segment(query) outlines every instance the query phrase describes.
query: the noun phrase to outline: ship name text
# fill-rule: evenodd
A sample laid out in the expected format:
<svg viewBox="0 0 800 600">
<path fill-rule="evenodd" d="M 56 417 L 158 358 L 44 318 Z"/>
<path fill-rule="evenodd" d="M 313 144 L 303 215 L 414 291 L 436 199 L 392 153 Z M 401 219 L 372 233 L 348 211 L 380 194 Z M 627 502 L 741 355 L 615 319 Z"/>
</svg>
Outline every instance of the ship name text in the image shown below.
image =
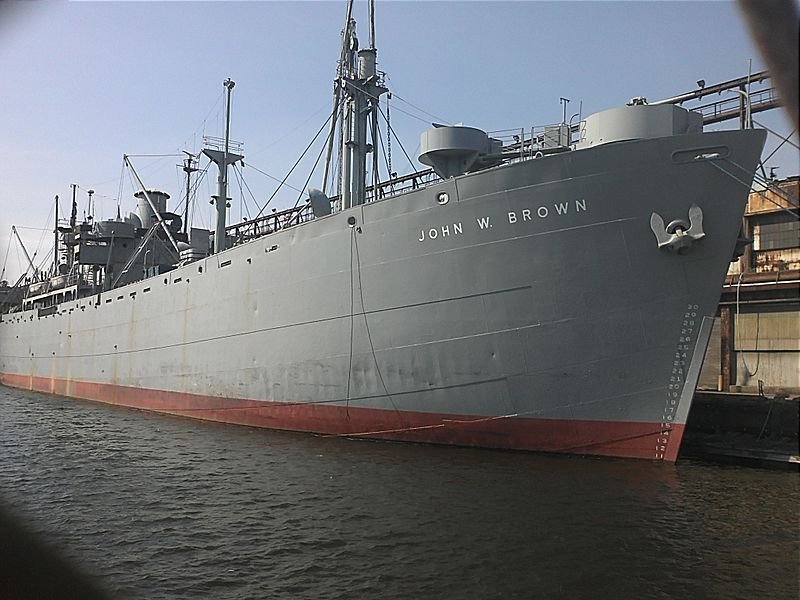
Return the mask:
<svg viewBox="0 0 800 600">
<path fill-rule="evenodd" d="M 501 220 L 512 226 L 566 216 L 587 211 L 587 203 L 585 199 L 578 199 L 571 202 L 561 202 L 550 205 L 542 205 L 535 208 L 525 208 L 514 211 L 508 211 Z M 454 222 L 449 224 L 423 228 L 419 230 L 417 241 L 421 243 L 464 234 L 465 226 L 463 222 Z M 492 229 L 494 225 L 492 216 L 486 215 L 476 217 L 474 223 L 470 228 L 480 231 Z"/>
<path fill-rule="evenodd" d="M 444 225 L 427 229 L 421 229 L 418 241 L 422 242 L 428 239 L 434 240 L 440 237 L 444 238 L 453 235 L 459 235 L 463 234 L 463 226 L 461 222 L 450 225 Z"/>
</svg>

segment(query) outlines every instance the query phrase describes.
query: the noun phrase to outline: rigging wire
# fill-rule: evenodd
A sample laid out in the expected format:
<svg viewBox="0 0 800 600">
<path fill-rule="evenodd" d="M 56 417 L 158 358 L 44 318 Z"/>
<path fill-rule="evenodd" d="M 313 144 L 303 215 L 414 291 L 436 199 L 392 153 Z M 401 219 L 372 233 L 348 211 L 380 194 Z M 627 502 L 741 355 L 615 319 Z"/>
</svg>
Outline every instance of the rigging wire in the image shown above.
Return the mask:
<svg viewBox="0 0 800 600">
<path fill-rule="evenodd" d="M 442 119 L 417 107 L 400 96 L 398 95 L 392 90 L 392 94 L 403 102 L 405 103 L 426 115 L 435 119 L 439 122 L 444 122 L 445 124 L 449 124 L 448 119 Z M 430 120 L 422 118 L 398 107 L 395 107 L 395 109 L 406 115 L 430 125 Z M 364 90 L 361 90 L 365 95 L 377 100 L 379 97 Z M 355 84 L 348 82 L 344 82 L 352 87 L 356 87 Z"/>
<path fill-rule="evenodd" d="M 89 192 L 91 189 L 93 194 L 93 199 L 101 199 L 116 200 L 116 198 L 99 193 L 93 190 L 92 186 L 88 187 L 81 186 L 80 184 L 75 184 L 76 188 L 84 192 Z M 114 181 L 112 180 L 106 180 L 109 181 Z"/>
<path fill-rule="evenodd" d="M 244 220 L 241 209 L 242 203 L 244 206 L 247 214 L 247 218 L 250 219 L 250 210 L 245 198 L 243 186 L 243 176 L 240 170 L 237 169 L 234 163 L 234 176 L 239 187 L 239 192 L 241 201 L 240 206 L 240 219 Z"/>
<path fill-rule="evenodd" d="M 4 280 L 7 265 L 8 257 L 9 253 L 10 253 L 12 237 L 13 234 L 10 231 L 9 238 L 5 256 L 3 263 L 2 269 L 0 272 L 0 281 Z"/>
<path fill-rule="evenodd" d="M 249 162 L 247 164 L 247 168 L 252 169 L 265 176 L 277 182 L 281 182 L 281 180 L 265 172 L 254 166 Z M 284 183 L 285 186 L 299 192 L 303 191 L 287 183 Z"/>
<path fill-rule="evenodd" d="M 194 216 L 197 211 L 197 195 L 200 189 L 200 186 L 205 182 L 208 186 L 208 177 L 206 177 L 208 170 L 211 166 L 211 161 L 209 160 L 207 165 L 198 174 L 194 181 L 194 183 L 190 189 L 189 196 L 195 202 L 192 202 L 192 211 L 188 219 L 194 224 Z M 205 226 L 205 222 L 201 219 L 203 226 Z"/>
<path fill-rule="evenodd" d="M 196 207 L 196 202 L 191 202 L 196 199 L 197 191 L 207 171 L 211 164 L 210 160 L 205 168 L 196 170 L 197 174 L 189 189 L 189 199 L 191 212 L 188 215 L 189 222 L 193 221 Z M 187 200 L 185 197 L 181 197 L 180 202 L 175 207 L 173 211 L 183 216 L 185 209 L 185 204 Z M 179 169 L 183 168 L 178 165 L 175 166 Z M 181 176 L 181 183 L 183 183 L 183 179 Z M 186 225 L 188 231 L 188 222 Z"/>
<path fill-rule="evenodd" d="M 53 249 L 54 248 L 50 247 L 45 255 L 40 258 L 39 263 L 36 267 L 36 270 L 41 273 L 45 273 L 46 271 L 45 266 L 52 261 Z M 35 253 L 33 258 L 37 258 L 36 257 L 39 252 Z"/>
<path fill-rule="evenodd" d="M 758 349 L 760 326 L 760 313 L 756 311 L 756 325 L 755 352 L 757 360 L 755 370 L 751 371 L 746 361 L 745 355 L 745 351 L 741 350 L 741 355 L 742 363 L 747 373 L 748 379 L 755 376 L 758 372 L 760 365 L 760 354 Z M 735 336 L 736 336 L 735 345 L 739 347 L 739 339 L 740 329 L 739 325 L 740 307 L 740 290 L 744 273 L 740 271 L 737 283 L 736 296 Z"/>
<path fill-rule="evenodd" d="M 53 231 L 49 228 L 41 228 L 41 235 L 35 251 L 31 259 L 35 259 L 43 245 L 46 233 Z M 52 222 L 51 217 L 54 213 L 55 208 L 54 204 L 51 203 L 46 222 L 48 223 Z M 35 269 L 38 271 L 41 271 L 44 264 L 44 260 L 42 260 L 39 265 L 35 265 Z M 51 255 L 53 250 L 51 247 L 50 251 Z"/>
<path fill-rule="evenodd" d="M 377 106 L 378 110 L 383 117 L 386 122 L 387 120 L 387 130 L 391 131 L 394 135 L 398 144 L 403 152 L 410 165 L 412 170 L 416 169 L 415 168 L 414 164 L 399 139 L 396 133 L 390 126 L 386 116 L 381 109 L 380 106 Z"/>
<path fill-rule="evenodd" d="M 316 141 L 319 136 L 328 124 L 334 114 L 330 114 L 314 137 L 294 164 L 289 171 L 284 177 L 280 184 L 254 218 L 257 218 L 261 216 L 263 212 L 275 197 L 288 178 L 299 164 Z"/>
<path fill-rule="evenodd" d="M 770 191 L 788 203 L 791 207 L 796 209 L 800 208 L 800 200 L 791 193 L 775 184 L 774 180 L 772 180 L 766 177 L 755 175 L 754 181 L 764 186 L 765 189 Z M 782 206 L 781 205 L 773 201 L 772 202 L 778 206 Z"/>
<path fill-rule="evenodd" d="M 387 160 L 387 149 L 384 145 L 383 140 L 379 133 L 378 137 L 383 154 L 385 163 L 390 167 L 391 162 L 390 146 L 389 149 L 389 155 Z M 390 187 L 392 194 L 395 193 L 395 189 L 394 178 L 392 174 L 391 169 L 389 168 L 388 178 L 387 182 Z M 377 190 L 375 190 L 372 197 L 377 198 Z M 390 135 L 387 129 L 387 136 L 390 142 Z"/>
<path fill-rule="evenodd" d="M 326 149 L 326 145 L 323 145 L 311 170 L 304 184 L 304 189 L 307 189 L 309 183 L 322 157 L 322 155 Z M 296 208 L 302 199 L 305 192 L 300 191 L 300 195 L 295 203 L 293 208 Z M 294 215 L 299 217 L 299 212 Z M 292 217 L 289 221 L 291 224 L 291 220 L 295 217 Z"/>
<path fill-rule="evenodd" d="M 327 106 L 322 106 L 303 121 L 283 135 L 257 150 L 249 153 L 250 158 L 261 155 L 267 150 L 282 142 L 316 117 L 321 113 L 327 109 Z M 249 161 L 247 167 L 251 166 Z"/>
<path fill-rule="evenodd" d="M 126 165 L 125 164 L 125 160 L 123 157 L 120 174 L 118 187 L 117 200 L 117 212 L 119 213 L 120 211 L 122 195 L 124 184 L 124 177 Z"/>
<path fill-rule="evenodd" d="M 399 95 L 393 90 L 392 95 L 401 101 L 422 113 L 434 119 L 438 122 L 446 124 L 450 124 L 449 120 L 440 117 L 432 114 L 416 106 Z M 430 121 L 418 117 L 414 117 L 423 122 L 429 123 Z M 404 114 L 409 114 L 409 116 L 414 116 L 407 113 Z M 401 112 L 404 112 L 400 108 Z"/>
<path fill-rule="evenodd" d="M 360 228 L 352 227 L 358 280 L 359 293 L 361 305 L 361 314 L 363 315 L 366 332 L 377 374 L 383 388 L 385 396 L 389 399 L 390 403 L 397 414 L 399 422 L 402 426 L 409 426 L 405 422 L 394 400 L 393 396 L 389 392 L 379 365 L 372 338 L 367 316 L 364 299 L 360 257 L 358 246 L 357 238 Z M 351 258 L 351 273 L 352 271 L 352 256 Z"/>
<path fill-rule="evenodd" d="M 716 164 L 715 161 L 707 161 L 707 163 L 711 165 L 736 181 L 740 183 L 748 189 L 753 191 L 763 198 L 779 207 L 782 210 L 790 214 L 796 219 L 797 215 L 789 209 L 780 204 L 768 196 L 764 194 L 759 190 L 752 190 L 751 184 L 747 183 L 733 174 L 727 171 L 722 167 Z M 737 167 L 747 174 L 747 170 L 740 165 L 728 159 L 724 159 L 729 163 Z M 799 208 L 790 202 L 788 203 L 793 206 L 794 209 Z"/>
<path fill-rule="evenodd" d="M 182 191 L 184 187 L 183 185 L 184 179 L 183 175 L 181 173 L 181 165 L 177 164 L 174 167 L 174 185 L 173 189 Z M 183 209 L 186 201 L 182 193 L 178 198 L 177 202 L 171 211 L 177 214 L 183 219 Z"/>
<path fill-rule="evenodd" d="M 766 158 L 762 160 L 762 164 L 767 162 L 782 148 L 784 144 L 788 143 L 795 146 L 796 148 L 798 147 L 790 142 L 789 138 L 784 138 L 775 134 L 773 134 L 779 137 L 782 141 Z M 791 133 L 793 134 L 796 129 Z"/>
<path fill-rule="evenodd" d="M 195 211 L 192 213 L 194 218 L 194 212 L 198 212 L 200 216 L 200 221 L 204 228 L 210 228 L 209 223 L 213 225 L 216 221 L 216 216 L 210 213 L 215 212 L 210 207 L 208 212 L 200 210 L 198 211 L 197 207 L 198 203 L 195 203 Z M 209 177 L 203 177 L 197 180 L 198 185 L 205 185 L 205 198 L 211 198 L 216 192 L 211 190 L 210 186 L 211 184 Z M 212 162 L 210 160 L 204 172 L 205 173 L 211 167 Z M 206 220 L 208 217 L 208 222 Z"/>
<path fill-rule="evenodd" d="M 20 249 L 18 244 L 14 244 L 17 263 L 17 268 L 22 271 L 22 263 L 20 255 Z M 27 276 L 30 267 L 28 263 L 26 263 L 26 266 L 19 279 L 18 283 L 22 282 L 23 278 Z"/>
<path fill-rule="evenodd" d="M 184 155 L 181 153 L 172 153 L 168 154 L 125 154 L 129 158 L 158 158 L 177 157 L 181 157 Z"/>
<path fill-rule="evenodd" d="M 367 91 L 357 87 L 356 85 L 350 82 L 345 81 L 345 85 L 352 87 L 362 93 L 366 96 L 371 98 L 374 100 L 379 100 L 379 96 L 372 94 Z M 424 119 L 415 115 L 396 106 L 394 109 L 408 116 L 430 125 L 430 121 L 428 119 Z M 376 101 L 376 107 L 378 104 Z"/>
<path fill-rule="evenodd" d="M 249 193 L 256 207 L 258 204 L 257 200 L 254 195 L 242 173 L 240 172 L 241 182 Z M 236 164 L 233 164 L 234 170 L 237 168 Z M 249 217 L 249 207 L 248 209 L 248 219 Z"/>
<path fill-rule="evenodd" d="M 137 185 L 136 184 L 133 180 L 130 170 L 127 170 L 126 173 L 132 190 L 136 190 L 137 189 Z"/>
<path fill-rule="evenodd" d="M 342 149 L 344 146 L 344 127 L 340 125 L 338 128 L 337 142 L 337 160 L 334 166 L 335 179 L 332 178 L 331 181 L 336 181 L 336 194 L 340 199 L 337 205 L 342 206 L 343 188 L 342 190 L 343 180 L 343 158 Z M 340 123 L 344 123 L 344 103 L 340 103 L 337 115 Z M 324 180 L 323 187 L 328 183 Z"/>
<path fill-rule="evenodd" d="M 242 207 L 243 191 L 241 183 L 239 179 L 238 174 L 234 168 L 233 173 L 234 178 L 232 183 L 234 182 L 238 185 L 239 197 L 240 200 L 239 205 L 239 221 L 242 222 Z M 231 202 L 230 213 L 230 219 L 232 220 L 234 215 L 233 214 L 234 210 Z"/>
<path fill-rule="evenodd" d="M 223 99 L 225 92 L 224 92 L 220 92 L 211 108 L 206 114 L 206 115 L 202 120 L 199 126 L 194 129 L 188 138 L 187 137 L 181 147 L 185 147 L 189 145 L 188 142 L 191 137 L 192 141 L 191 148 L 195 147 L 197 133 L 201 131 L 201 136 L 205 137 L 205 128 L 209 118 Z M 221 111 L 217 111 L 218 115 Z"/>
<path fill-rule="evenodd" d="M 800 147 L 796 144 L 789 138 L 796 133 L 797 129 L 793 129 L 789 136 L 785 137 L 781 135 L 757 121 L 753 120 L 753 124 L 754 123 L 780 139 L 785 143 L 788 143 L 793 146 L 797 149 L 800 149 Z"/>
<path fill-rule="evenodd" d="M 208 170 L 212 164 L 210 159 L 205 168 L 199 171 L 197 176 L 194 182 L 190 187 L 190 199 L 195 197 L 202 182 L 204 180 Z"/>
<path fill-rule="evenodd" d="M 393 178 L 392 171 L 391 137 L 390 102 L 392 98 L 392 94 L 390 91 L 387 95 L 386 106 L 387 140 L 388 158 L 386 156 L 386 151 L 384 151 L 387 167 L 388 175 L 390 182 Z"/>
<path fill-rule="evenodd" d="M 349 323 L 350 327 L 349 342 L 349 355 L 348 374 L 346 387 L 345 410 L 346 417 L 349 419 L 349 408 L 351 385 L 354 348 L 354 276 L 353 263 L 354 253 L 353 248 L 355 241 L 355 227 L 351 228 L 350 255 L 350 308 Z"/>
</svg>

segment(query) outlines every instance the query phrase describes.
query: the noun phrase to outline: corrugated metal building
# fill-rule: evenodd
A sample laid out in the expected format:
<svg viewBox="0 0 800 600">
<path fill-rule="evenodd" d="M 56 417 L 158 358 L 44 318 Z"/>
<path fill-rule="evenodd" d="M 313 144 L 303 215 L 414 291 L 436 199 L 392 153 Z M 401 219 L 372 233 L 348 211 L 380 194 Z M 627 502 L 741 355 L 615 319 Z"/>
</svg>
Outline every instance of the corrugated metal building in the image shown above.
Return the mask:
<svg viewBox="0 0 800 600">
<path fill-rule="evenodd" d="M 745 246 L 742 256 L 732 263 L 723 290 L 719 311 L 701 376 L 699 388 L 723 391 L 739 391 L 794 395 L 800 394 L 800 222 L 797 208 L 800 196 L 800 177 L 794 176 L 783 180 L 773 180 L 768 188 L 750 193 L 743 225 L 744 236 L 752 240 L 752 244 Z"/>
</svg>

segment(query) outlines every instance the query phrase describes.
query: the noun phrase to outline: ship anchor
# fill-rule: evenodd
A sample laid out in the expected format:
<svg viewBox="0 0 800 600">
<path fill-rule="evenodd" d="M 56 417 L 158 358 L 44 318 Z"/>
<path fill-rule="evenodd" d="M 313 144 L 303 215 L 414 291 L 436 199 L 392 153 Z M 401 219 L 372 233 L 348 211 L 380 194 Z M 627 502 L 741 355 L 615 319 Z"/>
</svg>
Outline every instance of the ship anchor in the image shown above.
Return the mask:
<svg viewBox="0 0 800 600">
<path fill-rule="evenodd" d="M 671 251 L 682 253 L 705 236 L 703 229 L 703 213 L 701 208 L 694 203 L 688 210 L 689 223 L 682 219 L 673 220 L 665 227 L 663 218 L 657 213 L 653 212 L 650 219 L 650 225 L 658 243 L 658 248 L 664 248 Z"/>
</svg>

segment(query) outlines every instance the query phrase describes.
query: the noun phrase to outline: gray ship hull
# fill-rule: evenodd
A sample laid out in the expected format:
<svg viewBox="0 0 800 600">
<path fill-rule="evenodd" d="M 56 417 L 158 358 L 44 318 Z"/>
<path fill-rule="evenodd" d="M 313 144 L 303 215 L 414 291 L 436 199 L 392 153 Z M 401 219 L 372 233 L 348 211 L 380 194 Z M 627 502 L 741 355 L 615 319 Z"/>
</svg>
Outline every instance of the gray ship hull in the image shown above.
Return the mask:
<svg viewBox="0 0 800 600">
<path fill-rule="evenodd" d="M 507 448 L 675 460 L 727 267 L 734 249 L 752 176 L 764 141 L 763 131 L 733 131 L 621 142 L 509 164 L 455 178 L 308 222 L 249 242 L 153 278 L 59 306 L 53 315 L 29 311 L 4 316 L 0 325 L 0 382 L 8 385 L 197 418 L 256 426 L 338 435 Z M 659 248 L 649 222 L 654 211 L 667 221 L 686 218 L 692 204 L 702 208 L 705 237 L 682 254 Z"/>
</svg>

